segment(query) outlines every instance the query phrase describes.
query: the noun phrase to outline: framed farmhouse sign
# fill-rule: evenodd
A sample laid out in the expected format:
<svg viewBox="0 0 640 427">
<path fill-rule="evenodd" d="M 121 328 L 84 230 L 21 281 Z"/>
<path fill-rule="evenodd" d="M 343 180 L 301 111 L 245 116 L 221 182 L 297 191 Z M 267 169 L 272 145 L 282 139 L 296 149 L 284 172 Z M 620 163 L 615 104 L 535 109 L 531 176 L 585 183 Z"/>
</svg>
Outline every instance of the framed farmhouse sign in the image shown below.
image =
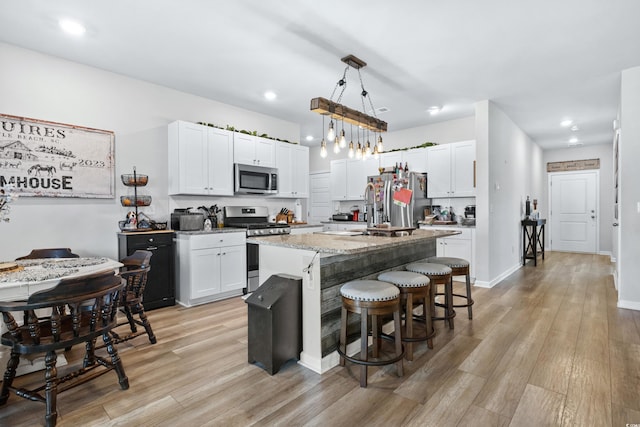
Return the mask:
<svg viewBox="0 0 640 427">
<path fill-rule="evenodd" d="M 558 162 L 547 162 L 547 172 L 555 172 L 576 171 L 581 170 L 600 169 L 600 159 L 589 159 L 587 160 L 564 161 Z"/>
<path fill-rule="evenodd" d="M 11 184 L 14 192 L 22 196 L 68 197 L 93 198 L 113 198 L 115 169 L 114 154 L 114 132 L 83 127 L 0 114 L 0 186 Z"/>
</svg>

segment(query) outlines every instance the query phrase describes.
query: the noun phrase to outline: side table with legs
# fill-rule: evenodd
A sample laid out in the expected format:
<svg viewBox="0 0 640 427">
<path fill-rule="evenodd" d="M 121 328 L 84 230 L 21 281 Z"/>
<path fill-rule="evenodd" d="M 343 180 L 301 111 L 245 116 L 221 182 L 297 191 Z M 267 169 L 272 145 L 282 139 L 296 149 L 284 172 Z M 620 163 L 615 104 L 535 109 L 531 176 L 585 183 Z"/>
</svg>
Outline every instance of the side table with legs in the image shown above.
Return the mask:
<svg viewBox="0 0 640 427">
<path fill-rule="evenodd" d="M 544 261 L 544 253 L 545 229 L 546 219 L 526 219 L 521 221 L 522 227 L 522 243 L 523 247 L 522 260 L 523 267 L 525 265 L 527 259 L 534 259 L 534 266 L 537 266 L 537 261 L 538 253 L 542 254 L 542 258 Z"/>
</svg>

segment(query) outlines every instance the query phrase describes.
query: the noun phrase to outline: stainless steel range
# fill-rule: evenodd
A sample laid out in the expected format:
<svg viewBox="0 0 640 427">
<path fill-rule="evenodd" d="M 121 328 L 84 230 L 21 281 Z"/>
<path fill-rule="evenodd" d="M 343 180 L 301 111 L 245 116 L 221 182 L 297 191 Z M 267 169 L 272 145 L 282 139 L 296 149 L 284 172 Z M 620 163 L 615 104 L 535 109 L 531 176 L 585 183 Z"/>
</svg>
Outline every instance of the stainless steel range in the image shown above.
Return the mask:
<svg viewBox="0 0 640 427">
<path fill-rule="evenodd" d="M 234 206 L 224 208 L 224 221 L 225 227 L 245 228 L 248 237 L 288 234 L 291 232 L 289 225 L 272 223 L 268 222 L 269 213 L 267 207 L 240 207 Z M 246 247 L 247 255 L 247 286 L 245 293 L 255 291 L 259 286 L 259 245 L 255 244 L 247 243 Z"/>
</svg>

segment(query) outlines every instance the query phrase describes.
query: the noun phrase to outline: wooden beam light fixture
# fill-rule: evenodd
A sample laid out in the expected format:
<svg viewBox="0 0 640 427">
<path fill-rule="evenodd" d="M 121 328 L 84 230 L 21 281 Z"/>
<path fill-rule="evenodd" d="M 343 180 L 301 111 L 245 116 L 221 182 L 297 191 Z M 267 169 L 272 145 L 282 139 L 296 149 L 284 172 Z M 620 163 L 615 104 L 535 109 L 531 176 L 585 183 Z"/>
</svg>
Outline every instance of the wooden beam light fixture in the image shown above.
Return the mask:
<svg viewBox="0 0 640 427">
<path fill-rule="evenodd" d="M 347 147 L 344 127 L 344 123 L 357 126 L 358 143 L 356 149 L 352 139 L 349 145 L 349 157 L 353 157 L 366 159 L 372 153 L 375 157 L 383 151 L 382 138 L 379 134 L 387 131 L 387 122 L 377 119 L 371 98 L 363 85 L 360 70 L 368 64 L 351 54 L 341 59 L 346 65 L 342 77 L 336 85 L 330 99 L 319 97 L 311 99 L 310 110 L 325 116 L 329 116 L 330 122 L 326 137 L 329 143 L 333 143 L 333 153 L 339 153 L 341 149 Z M 347 107 L 340 103 L 347 85 L 346 74 L 350 67 L 357 69 L 361 87 L 362 111 Z M 368 139 L 369 132 L 379 135 L 372 151 L 370 143 Z M 321 144 L 321 157 L 327 157 L 327 143 L 323 137 Z M 366 115 L 365 98 L 367 98 L 374 116 Z M 342 129 L 338 137 L 337 133 L 338 122 L 342 122 Z M 341 88 L 337 100 L 333 101 L 334 96 L 338 88 Z M 361 128 L 363 133 L 363 144 L 359 142 Z M 323 134 L 324 130 L 324 116 L 323 118 Z"/>
</svg>

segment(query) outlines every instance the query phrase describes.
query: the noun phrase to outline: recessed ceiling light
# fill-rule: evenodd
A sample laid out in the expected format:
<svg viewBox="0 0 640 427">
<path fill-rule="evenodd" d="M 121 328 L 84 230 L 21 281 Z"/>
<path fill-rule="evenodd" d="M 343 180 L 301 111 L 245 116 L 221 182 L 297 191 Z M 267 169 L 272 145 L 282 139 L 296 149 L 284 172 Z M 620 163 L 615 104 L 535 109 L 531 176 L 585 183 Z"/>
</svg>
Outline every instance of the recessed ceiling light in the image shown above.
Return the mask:
<svg viewBox="0 0 640 427">
<path fill-rule="evenodd" d="M 573 125 L 570 129 L 571 131 L 575 131 L 574 132 L 579 130 L 579 127 L 577 125 Z"/>
<path fill-rule="evenodd" d="M 311 135 L 307 135 L 309 136 L 306 136 L 306 140 L 309 141 L 313 141 L 314 139 L 315 138 Z"/>
<path fill-rule="evenodd" d="M 264 97 L 268 100 L 275 100 L 277 96 L 273 91 L 268 91 L 264 93 Z"/>
<path fill-rule="evenodd" d="M 576 143 L 578 142 L 578 138 L 577 137 L 574 137 L 570 138 L 569 142 L 572 143 Z"/>
<path fill-rule="evenodd" d="M 573 122 L 573 120 L 569 119 L 564 119 L 560 124 L 561 126 L 566 127 L 570 126 Z"/>
<path fill-rule="evenodd" d="M 441 110 L 441 107 L 439 106 L 431 106 L 427 111 L 432 115 L 438 114 Z"/>
<path fill-rule="evenodd" d="M 69 19 L 62 19 L 59 21 L 59 25 L 63 31 L 64 31 L 68 34 L 76 36 L 81 36 L 86 32 L 86 28 L 80 23 L 76 21 Z"/>
</svg>

